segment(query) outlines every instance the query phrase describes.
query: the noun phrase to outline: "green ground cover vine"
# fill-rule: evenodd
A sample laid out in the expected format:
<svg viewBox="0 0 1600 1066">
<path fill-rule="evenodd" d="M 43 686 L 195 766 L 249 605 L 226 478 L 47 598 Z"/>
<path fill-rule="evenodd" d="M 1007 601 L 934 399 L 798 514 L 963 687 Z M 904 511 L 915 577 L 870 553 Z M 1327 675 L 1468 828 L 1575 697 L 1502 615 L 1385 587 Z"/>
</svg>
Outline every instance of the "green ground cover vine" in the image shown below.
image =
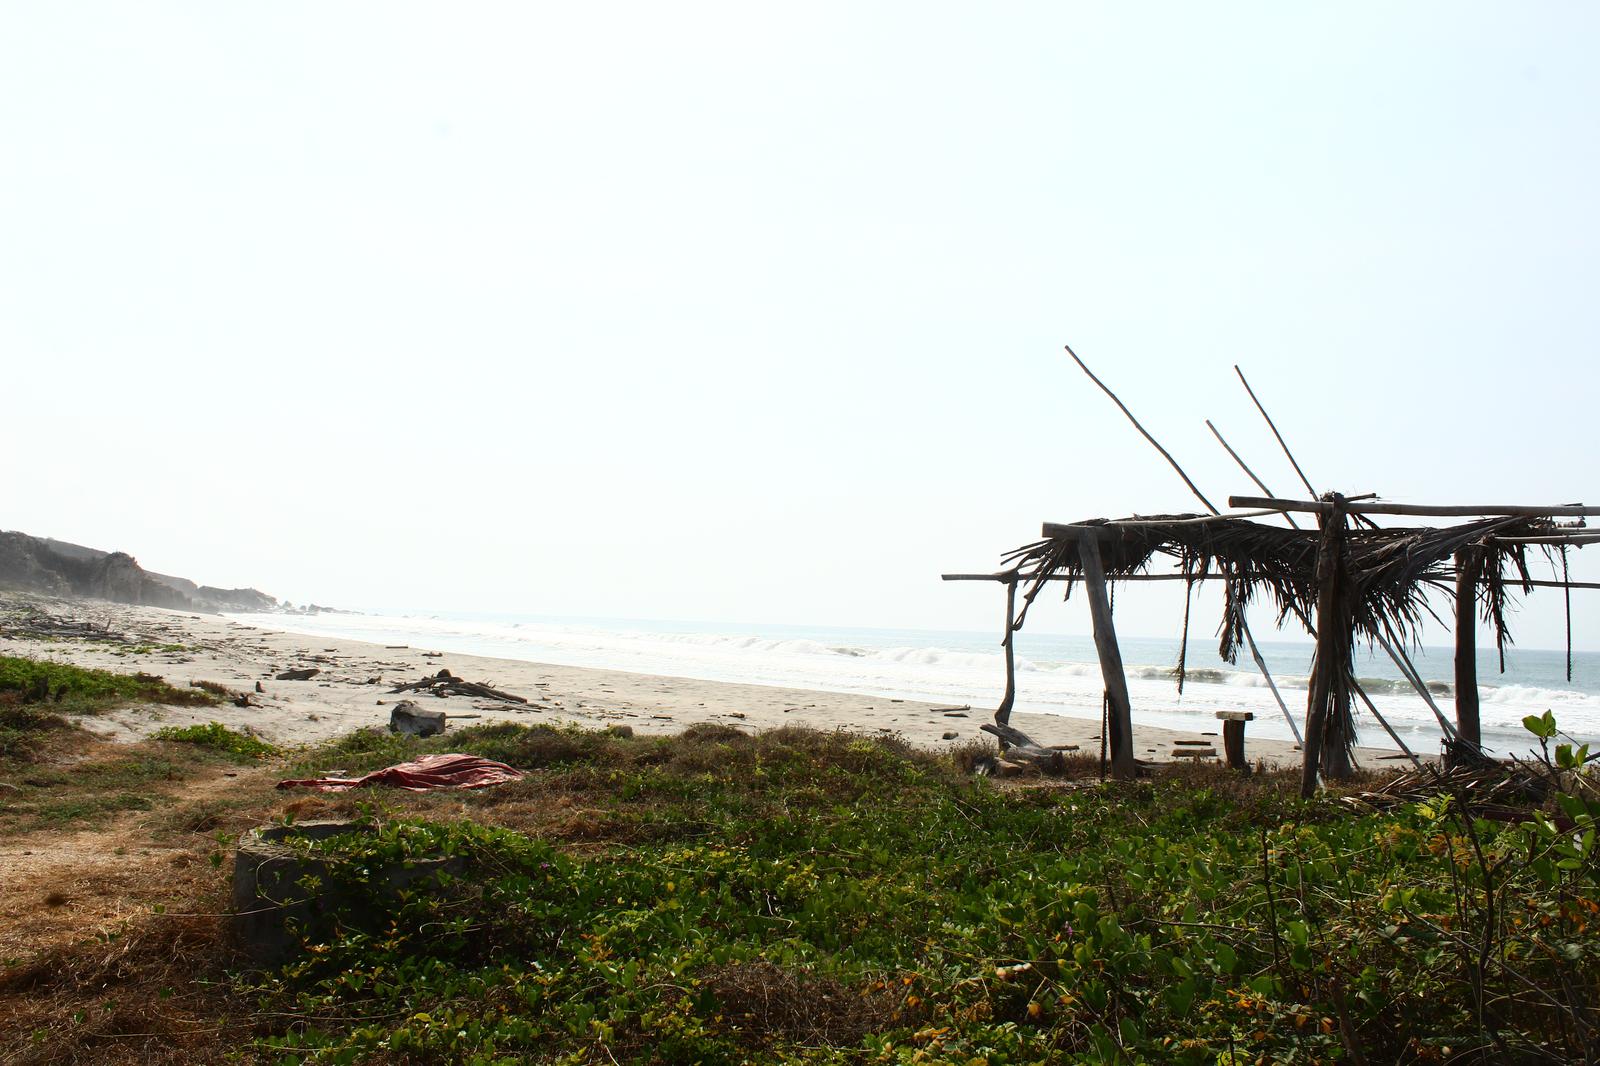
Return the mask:
<svg viewBox="0 0 1600 1066">
<path fill-rule="evenodd" d="M 1289 784 L 1196 770 L 1133 785 L 1001 790 L 891 741 L 789 730 L 753 738 L 713 728 L 670 740 L 494 725 L 453 735 L 450 745 L 534 768 L 529 780 L 474 800 L 486 806 L 577 795 L 598 806 L 599 835 L 574 842 L 465 819 L 435 820 L 368 810 L 376 831 L 325 845 L 350 905 L 307 935 L 307 952 L 282 970 L 239 980 L 266 1016 L 293 1019 L 256 1046 L 281 1062 L 1004 1062 L 1566 1062 L 1597 1053 L 1590 1013 L 1600 986 L 1600 890 L 1595 853 L 1596 802 L 1572 748 L 1546 758 L 1562 797 L 1528 821 L 1473 819 L 1452 796 L 1357 817 L 1330 801 L 1299 802 Z M 382 889 L 381 869 L 442 855 L 458 858 L 460 875 L 398 895 Z M 375 736 L 345 739 L 334 756 L 350 763 L 425 746 Z"/>
</svg>

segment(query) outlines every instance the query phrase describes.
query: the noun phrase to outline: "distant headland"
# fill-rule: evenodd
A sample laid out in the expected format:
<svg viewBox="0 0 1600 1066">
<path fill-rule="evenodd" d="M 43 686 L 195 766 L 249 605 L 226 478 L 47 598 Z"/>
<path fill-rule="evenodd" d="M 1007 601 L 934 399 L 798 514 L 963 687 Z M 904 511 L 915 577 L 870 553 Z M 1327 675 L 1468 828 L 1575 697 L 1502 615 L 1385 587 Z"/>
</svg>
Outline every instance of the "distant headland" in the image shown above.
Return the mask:
<svg viewBox="0 0 1600 1066">
<path fill-rule="evenodd" d="M 214 613 L 226 611 L 263 612 L 282 609 L 276 598 L 253 588 L 226 589 L 197 583 L 188 579 L 144 570 L 132 555 L 118 551 L 106 551 L 14 531 L 0 531 L 0 587 L 49 595 L 92 598 L 127 604 Z"/>
</svg>

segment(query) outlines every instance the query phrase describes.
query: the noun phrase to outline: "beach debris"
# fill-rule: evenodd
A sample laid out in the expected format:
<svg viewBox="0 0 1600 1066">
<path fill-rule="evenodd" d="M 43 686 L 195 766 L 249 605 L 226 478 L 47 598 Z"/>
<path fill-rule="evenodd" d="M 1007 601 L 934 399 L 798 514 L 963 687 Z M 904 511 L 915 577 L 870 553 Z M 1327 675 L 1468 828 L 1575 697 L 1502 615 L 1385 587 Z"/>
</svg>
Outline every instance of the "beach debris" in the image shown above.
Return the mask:
<svg viewBox="0 0 1600 1066">
<path fill-rule="evenodd" d="M 1532 817 L 1531 811 L 1549 798 L 1553 787 L 1550 779 L 1530 763 L 1513 761 L 1479 765 L 1461 765 L 1445 768 L 1430 764 L 1398 775 L 1376 790 L 1342 797 L 1344 805 L 1358 811 L 1381 810 L 1407 803 L 1424 801 L 1445 794 L 1458 798 L 1474 815 L 1504 821 L 1521 821 Z"/>
<path fill-rule="evenodd" d="M 632 726 L 624 724 L 614 724 L 606 727 L 605 732 L 611 735 L 622 737 L 632 737 L 635 735 Z"/>
<path fill-rule="evenodd" d="M 424 677 L 418 681 L 399 685 L 392 689 L 390 693 L 411 692 L 428 692 L 436 696 L 463 695 L 523 704 L 528 702 L 525 698 L 495 689 L 488 683 L 472 683 L 454 675 L 447 669 L 442 669 L 435 674 Z"/>
<path fill-rule="evenodd" d="M 959 737 L 959 733 L 955 731 L 947 731 L 942 734 L 942 739 L 947 741 L 955 739 Z"/>
<path fill-rule="evenodd" d="M 979 728 L 997 737 L 1000 743 L 1001 757 L 993 765 L 989 772 L 997 776 L 1006 776 L 998 771 L 1002 762 L 1031 764 L 1043 772 L 1051 774 L 1059 774 L 1065 772 L 1065 757 L 1061 751 L 1039 745 L 1026 734 L 1006 723 L 985 723 Z"/>
<path fill-rule="evenodd" d="M 309 680 L 322 672 L 319 668 L 307 668 L 286 670 L 275 675 L 275 680 Z"/>
<path fill-rule="evenodd" d="M 235 706 L 245 708 L 255 706 L 251 699 L 250 694 L 235 691 L 220 683 L 206 680 L 193 680 L 189 682 L 190 687 L 197 688 L 227 700 Z"/>
<path fill-rule="evenodd" d="M 521 779 L 524 775 L 521 771 L 502 763 L 463 753 L 443 753 L 424 756 L 414 761 L 393 765 L 354 779 L 336 777 L 279 781 L 277 789 L 306 788 L 328 792 L 380 785 L 418 792 L 442 789 L 468 789 L 481 788 Z"/>
<path fill-rule="evenodd" d="M 399 702 L 391 709 L 389 727 L 392 732 L 424 737 L 443 733 L 447 727 L 447 717 L 443 711 L 423 709 L 413 702 L 408 700 Z"/>
<path fill-rule="evenodd" d="M 72 638 L 124 643 L 130 642 L 130 638 L 123 634 L 111 631 L 107 625 L 69 619 L 34 610 L 13 621 L 0 626 L 0 636 L 13 637 L 40 637 L 52 639 Z"/>
</svg>

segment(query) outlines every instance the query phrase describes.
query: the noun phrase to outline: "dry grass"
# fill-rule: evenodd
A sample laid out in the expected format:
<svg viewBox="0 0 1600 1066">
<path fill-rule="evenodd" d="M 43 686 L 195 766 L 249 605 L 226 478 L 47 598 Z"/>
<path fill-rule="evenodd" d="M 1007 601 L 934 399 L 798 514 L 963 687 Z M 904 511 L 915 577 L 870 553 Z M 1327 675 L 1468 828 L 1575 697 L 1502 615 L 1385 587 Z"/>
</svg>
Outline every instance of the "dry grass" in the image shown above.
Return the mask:
<svg viewBox="0 0 1600 1066">
<path fill-rule="evenodd" d="M 0 1060 L 12 1066 L 53 1066 L 69 1064 L 170 1064 L 220 1061 L 253 1028 L 251 1020 L 238 1016 L 228 993 L 226 971 L 233 957 L 218 916 L 226 901 L 214 890 L 189 897 L 192 909 L 184 914 L 146 914 L 103 936 L 44 951 L 25 964 L 0 971 Z"/>
<path fill-rule="evenodd" d="M 714 995 L 726 1020 L 737 1029 L 747 1044 L 757 1047 L 779 1042 L 813 1046 L 849 1047 L 858 1044 L 865 1036 L 906 1024 L 906 983 L 893 977 L 859 986 L 848 985 L 836 979 L 805 970 L 782 967 L 765 960 L 730 964 L 707 972 L 703 985 Z"/>
</svg>

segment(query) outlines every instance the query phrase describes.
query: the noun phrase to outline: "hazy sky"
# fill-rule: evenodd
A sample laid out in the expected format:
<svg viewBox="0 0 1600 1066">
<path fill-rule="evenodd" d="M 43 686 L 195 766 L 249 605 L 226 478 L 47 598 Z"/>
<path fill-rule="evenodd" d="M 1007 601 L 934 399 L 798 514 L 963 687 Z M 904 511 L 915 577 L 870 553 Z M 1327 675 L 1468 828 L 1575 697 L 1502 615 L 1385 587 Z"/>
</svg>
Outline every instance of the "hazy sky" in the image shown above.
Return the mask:
<svg viewBox="0 0 1600 1066">
<path fill-rule="evenodd" d="M 1186 490 L 1061 353 L 1070 342 L 1216 497 L 1252 491 L 1202 425 L 1211 416 L 1279 493 L 1298 487 L 1230 371 L 1242 363 L 1319 488 L 1423 502 L 1600 502 L 1595 470 L 1600 212 L 1600 8 L 1587 4 L 1228 5 L 162 4 L 11 3 L 0 8 L 0 347 L 5 415 L 0 526 L 133 552 L 148 567 L 303 601 L 618 616 L 971 628 L 998 626 L 997 589 L 941 584 L 940 571 L 986 569 L 1046 521 L 1195 509 Z M 1174 590 L 1141 589 L 1118 602 L 1125 631 L 1176 633 Z M 1523 644 L 1553 647 L 1562 632 L 1559 594 L 1545 593 L 1519 619 Z M 1579 645 L 1600 648 L 1600 592 L 1575 592 Z M 1088 629 L 1077 601 L 1039 614 L 1039 628 Z M 1600 579 L 1598 547 L 1574 575 Z"/>
</svg>

